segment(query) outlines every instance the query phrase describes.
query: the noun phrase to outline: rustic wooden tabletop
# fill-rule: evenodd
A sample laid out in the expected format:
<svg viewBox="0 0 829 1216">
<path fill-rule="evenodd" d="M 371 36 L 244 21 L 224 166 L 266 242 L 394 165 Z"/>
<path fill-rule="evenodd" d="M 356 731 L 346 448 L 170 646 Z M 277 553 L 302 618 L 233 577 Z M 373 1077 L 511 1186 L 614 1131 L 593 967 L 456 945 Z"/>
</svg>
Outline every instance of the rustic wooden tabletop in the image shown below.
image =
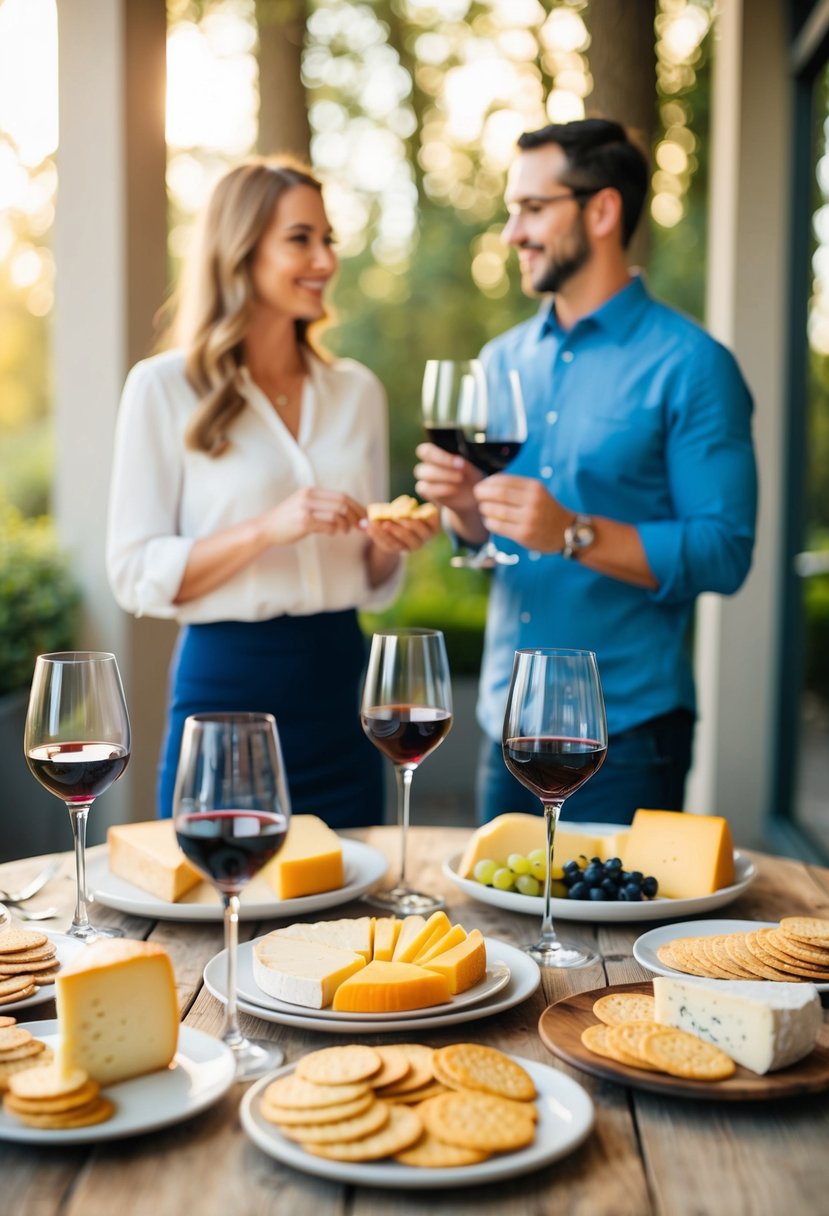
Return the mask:
<svg viewBox="0 0 829 1216">
<path fill-rule="evenodd" d="M 440 1031 L 366 1036 L 369 1041 L 424 1041 L 436 1046 L 468 1037 L 561 1069 L 585 1087 L 596 1105 L 596 1126 L 584 1144 L 570 1155 L 537 1172 L 484 1187 L 401 1192 L 327 1182 L 279 1164 L 252 1143 L 241 1128 L 239 1106 L 245 1088 L 237 1085 L 211 1109 L 181 1124 L 130 1139 L 79 1147 L 38 1147 L 0 1142 L 0 1211 L 15 1216 L 248 1216 L 419 1216 L 438 1202 L 443 1213 L 512 1216 L 582 1213 L 591 1216 L 778 1216 L 782 1212 L 808 1216 L 829 1211 L 829 1093 L 769 1102 L 729 1102 L 661 1096 L 592 1077 L 561 1062 L 547 1050 L 536 1032 L 540 1015 L 549 1004 L 575 992 L 650 978 L 632 956 L 633 941 L 652 924 L 566 922 L 559 924 L 560 935 L 593 946 L 603 963 L 580 970 L 544 973 L 541 987 L 527 1001 L 497 1015 Z M 95 904 L 95 921 L 121 926 L 129 936 L 157 941 L 171 953 L 176 975 L 183 1023 L 213 1034 L 221 1031 L 222 1007 L 203 985 L 203 968 L 223 946 L 221 923 L 184 923 L 130 916 Z M 464 846 L 468 830 L 424 827 L 411 829 L 409 871 L 421 886 L 445 893 L 451 918 L 512 945 L 521 945 L 537 936 L 537 920 L 468 899 L 441 874 L 441 861 Z M 795 913 L 829 916 L 829 870 L 751 853 L 760 871 L 756 882 L 740 899 L 712 916 L 768 920 Z M 348 1039 L 241 1016 L 245 1032 L 277 1041 L 291 1062 L 309 1050 Z M 29 906 L 56 905 L 60 915 L 46 925 L 59 931 L 69 924 L 73 903 L 72 861 L 68 854 L 62 871 Z M 29 859 L 0 866 L 0 888 L 20 885 L 44 860 Z M 383 851 L 396 864 L 397 829 L 383 828 L 351 833 Z M 273 928 L 277 922 L 242 921 L 239 936 L 244 940 Z M 35 1020 L 54 1018 L 54 1004 L 43 1004 L 18 1015 Z M 363 915 L 367 906 L 355 901 L 321 915 Z"/>
</svg>

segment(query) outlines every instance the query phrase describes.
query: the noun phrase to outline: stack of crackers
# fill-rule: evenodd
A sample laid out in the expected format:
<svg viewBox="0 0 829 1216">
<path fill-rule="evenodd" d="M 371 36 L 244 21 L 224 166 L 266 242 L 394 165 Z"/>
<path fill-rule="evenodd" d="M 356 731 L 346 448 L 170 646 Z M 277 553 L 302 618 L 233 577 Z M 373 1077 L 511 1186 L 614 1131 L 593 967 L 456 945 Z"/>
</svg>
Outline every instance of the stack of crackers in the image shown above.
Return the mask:
<svg viewBox="0 0 829 1216">
<path fill-rule="evenodd" d="M 657 956 L 661 962 L 677 971 L 706 978 L 817 982 L 829 982 L 829 920 L 807 917 L 785 917 L 776 928 L 760 928 L 751 931 L 700 937 L 677 938 L 657 949 Z"/>
<path fill-rule="evenodd" d="M 419 503 L 417 499 L 407 494 L 401 494 L 389 503 L 372 503 L 367 506 L 367 516 L 370 521 L 390 520 L 397 521 L 411 519 L 433 519 L 438 513 L 437 508 L 430 502 Z"/>
<path fill-rule="evenodd" d="M 53 983 L 60 966 L 56 957 L 56 948 L 45 934 L 16 927 L 11 927 L 0 931 L 0 1005 L 10 1004 L 33 995 L 39 987 Z"/>
<path fill-rule="evenodd" d="M 719 1048 L 685 1031 L 664 1026 L 654 1020 L 654 997 L 645 994 L 627 993 L 612 993 L 598 999 L 593 1006 L 593 1012 L 600 1022 L 584 1029 L 580 1040 L 590 1052 L 641 1070 L 664 1073 L 682 1078 L 705 1081 L 720 1081 L 732 1076 L 736 1070 L 735 1062 Z"/>
<path fill-rule="evenodd" d="M 34 1038 L 30 1032 L 23 1027 L 18 1026 L 14 1017 L 0 1016 L 0 1092 L 7 1090 L 14 1076 L 53 1059 L 53 1054 L 43 1041 Z"/>
<path fill-rule="evenodd" d="M 391 1158 L 406 1165 L 435 1168 L 477 1164 L 492 1153 L 513 1150 L 531 1143 L 535 1134 L 534 1084 L 525 1070 L 501 1052 L 475 1044 L 457 1044 L 435 1050 L 419 1044 L 371 1047 L 356 1044 L 323 1049 L 303 1057 L 292 1074 L 274 1080 L 263 1092 L 260 1112 L 286 1136 L 317 1156 L 348 1162 L 364 1162 Z"/>
<path fill-rule="evenodd" d="M 9 1079 L 8 1090 L 3 1101 L 3 1109 L 28 1126 L 43 1129 L 71 1129 L 99 1124 L 112 1117 L 115 1109 L 113 1103 L 101 1095 L 99 1086 L 83 1069 L 74 1069 L 64 1072 L 54 1065 L 34 1068 L 16 1074 Z"/>
</svg>

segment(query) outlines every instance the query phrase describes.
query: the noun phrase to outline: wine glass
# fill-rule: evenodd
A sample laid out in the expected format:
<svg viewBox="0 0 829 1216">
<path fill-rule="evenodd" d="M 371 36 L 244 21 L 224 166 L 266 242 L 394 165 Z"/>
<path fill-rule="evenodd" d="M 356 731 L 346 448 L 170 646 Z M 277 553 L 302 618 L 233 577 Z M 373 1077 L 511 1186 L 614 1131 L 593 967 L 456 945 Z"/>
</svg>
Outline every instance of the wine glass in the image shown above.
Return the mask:
<svg viewBox="0 0 829 1216">
<path fill-rule="evenodd" d="M 451 686 L 443 633 L 425 628 L 381 631 L 373 636 L 362 697 L 361 720 L 364 731 L 372 741 L 393 763 L 397 782 L 401 856 L 399 877 L 394 887 L 367 895 L 368 902 L 394 915 L 429 914 L 445 905 L 441 898 L 414 890 L 406 879 L 406 847 L 409 818 L 410 790 L 413 774 L 425 758 L 438 747 L 451 729 L 452 721 Z"/>
<path fill-rule="evenodd" d="M 285 1055 L 271 1043 L 251 1041 L 239 1030 L 237 1008 L 237 955 L 240 889 L 283 847 L 291 814 L 275 717 L 257 713 L 195 714 L 185 719 L 174 793 L 174 824 L 178 845 L 187 858 L 216 888 L 223 902 L 225 943 L 227 958 L 227 998 L 222 1038 L 235 1054 L 237 1080 L 253 1080 L 281 1064 Z"/>
<path fill-rule="evenodd" d="M 482 364 L 477 360 L 428 360 L 425 367 L 422 388 L 422 423 L 429 441 L 453 455 L 463 455 L 462 440 L 464 426 L 471 424 L 477 411 L 474 402 L 476 396 L 486 392 L 486 382 Z"/>
<path fill-rule="evenodd" d="M 509 369 L 504 376 L 497 375 L 491 368 L 486 370 L 482 389 L 470 395 L 459 421 L 459 452 L 486 476 L 502 471 L 514 460 L 527 438 L 527 422 L 520 376 L 516 369 Z M 500 550 L 490 536 L 477 553 L 467 557 L 457 555 L 451 559 L 451 565 L 479 569 L 492 568 L 497 565 L 515 565 L 520 556 Z"/>
<path fill-rule="evenodd" d="M 129 762 L 131 745 L 130 726 L 119 670 L 113 653 L 70 651 L 40 655 L 36 661 L 24 732 L 24 750 L 29 769 L 44 788 L 66 803 L 73 833 L 76 869 L 76 900 L 73 920 L 67 934 L 88 943 L 98 937 L 122 937 L 122 930 L 92 926 L 88 918 L 85 861 L 86 823 L 91 804 L 121 776 Z"/>
<path fill-rule="evenodd" d="M 515 653 L 503 730 L 503 753 L 506 766 L 518 780 L 541 799 L 545 818 L 547 859 L 543 920 L 539 941 L 524 948 L 540 965 L 554 967 L 580 967 L 599 961 L 596 955 L 580 948 L 562 945 L 555 934 L 551 913 L 551 884 L 555 828 L 564 800 L 596 772 L 603 762 L 607 752 L 607 730 L 603 697 L 595 653 L 588 651 L 553 649 L 525 649 Z"/>
</svg>

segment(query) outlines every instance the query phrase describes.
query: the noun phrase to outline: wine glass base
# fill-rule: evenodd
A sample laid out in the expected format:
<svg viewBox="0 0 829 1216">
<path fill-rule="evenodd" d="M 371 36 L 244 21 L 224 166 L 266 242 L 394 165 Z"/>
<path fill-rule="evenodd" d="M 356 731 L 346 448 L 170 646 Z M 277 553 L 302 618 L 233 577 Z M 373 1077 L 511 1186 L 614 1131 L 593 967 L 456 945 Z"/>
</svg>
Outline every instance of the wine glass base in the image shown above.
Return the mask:
<svg viewBox="0 0 829 1216">
<path fill-rule="evenodd" d="M 482 557 L 478 555 L 472 555 L 468 556 L 460 555 L 456 555 L 450 558 L 450 566 L 454 568 L 463 568 L 479 570 L 494 568 L 496 564 L 495 560 L 490 556 Z"/>
<path fill-rule="evenodd" d="M 445 907 L 445 901 L 440 897 L 417 892 L 404 888 L 393 888 L 389 890 L 380 890 L 363 896 L 363 901 L 376 908 L 384 910 L 387 914 L 402 917 L 410 915 L 428 915 Z"/>
<path fill-rule="evenodd" d="M 577 968 L 589 966 L 600 962 L 599 956 L 593 952 L 576 947 L 567 947 L 556 941 L 548 942 L 541 941 L 521 947 L 540 967 L 555 968 Z"/>
<path fill-rule="evenodd" d="M 284 1063 L 284 1052 L 278 1047 L 266 1041 L 243 1038 L 241 1041 L 231 1042 L 224 1040 L 232 1050 L 236 1064 L 236 1080 L 242 1082 L 256 1080 L 277 1068 Z"/>
<path fill-rule="evenodd" d="M 124 930 L 116 927 L 91 925 L 77 926 L 73 924 L 66 931 L 66 936 L 70 937 L 85 944 L 90 944 L 98 940 L 120 938 L 125 936 Z"/>
</svg>

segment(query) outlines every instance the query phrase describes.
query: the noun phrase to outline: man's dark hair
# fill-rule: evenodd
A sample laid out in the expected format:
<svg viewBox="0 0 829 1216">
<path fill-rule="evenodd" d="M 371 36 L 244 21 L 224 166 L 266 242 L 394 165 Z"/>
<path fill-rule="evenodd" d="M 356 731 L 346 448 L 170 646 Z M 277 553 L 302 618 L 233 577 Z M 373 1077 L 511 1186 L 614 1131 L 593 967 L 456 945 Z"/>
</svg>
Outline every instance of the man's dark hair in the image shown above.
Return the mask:
<svg viewBox="0 0 829 1216">
<path fill-rule="evenodd" d="M 628 245 L 638 222 L 648 189 L 648 161 L 642 149 L 633 141 L 625 128 L 617 122 L 600 118 L 590 118 L 571 122 L 550 124 L 535 131 L 523 133 L 518 140 L 518 146 L 523 152 L 550 144 L 558 144 L 566 154 L 568 166 L 560 181 L 585 199 L 602 188 L 611 187 L 618 191 L 622 200 L 623 224 L 623 246 Z"/>
</svg>

